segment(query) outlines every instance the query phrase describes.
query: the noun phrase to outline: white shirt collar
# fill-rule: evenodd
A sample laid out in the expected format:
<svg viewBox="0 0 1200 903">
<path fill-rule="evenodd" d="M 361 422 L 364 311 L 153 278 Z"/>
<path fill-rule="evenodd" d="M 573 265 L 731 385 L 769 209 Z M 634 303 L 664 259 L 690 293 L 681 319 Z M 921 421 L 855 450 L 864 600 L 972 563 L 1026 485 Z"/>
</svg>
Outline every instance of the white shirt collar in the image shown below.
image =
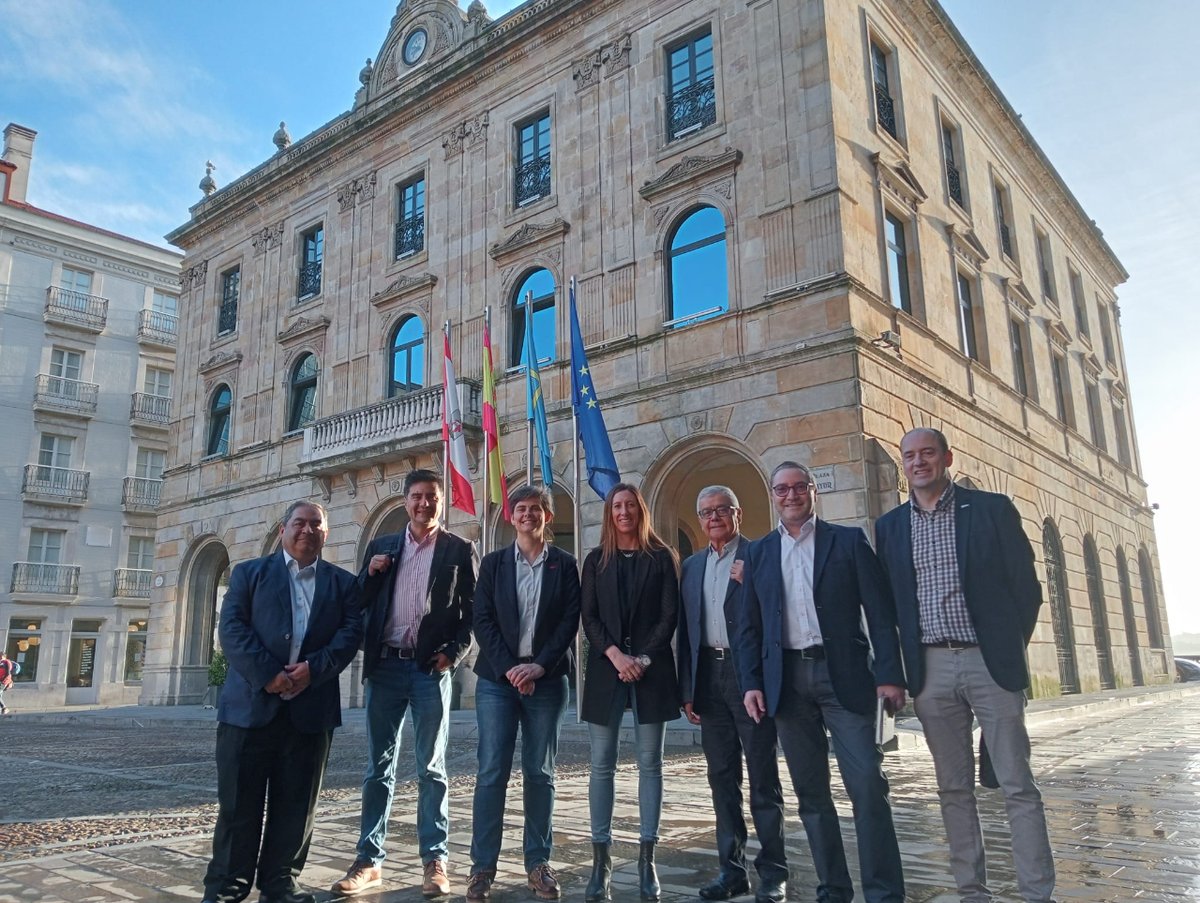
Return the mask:
<svg viewBox="0 0 1200 903">
<path fill-rule="evenodd" d="M 810 537 L 815 530 L 816 515 L 814 514 L 802 525 L 799 537 L 793 537 L 781 520 L 777 524 L 777 530 L 785 540 L 790 540 L 796 543 L 802 542 Z"/>
<path fill-rule="evenodd" d="M 307 569 L 300 566 L 298 561 L 285 550 L 282 550 L 285 560 L 285 565 L 290 573 L 298 573 Z M 315 566 L 320 560 L 319 554 L 317 558 L 309 567 L 312 568 L 315 575 Z"/>
</svg>

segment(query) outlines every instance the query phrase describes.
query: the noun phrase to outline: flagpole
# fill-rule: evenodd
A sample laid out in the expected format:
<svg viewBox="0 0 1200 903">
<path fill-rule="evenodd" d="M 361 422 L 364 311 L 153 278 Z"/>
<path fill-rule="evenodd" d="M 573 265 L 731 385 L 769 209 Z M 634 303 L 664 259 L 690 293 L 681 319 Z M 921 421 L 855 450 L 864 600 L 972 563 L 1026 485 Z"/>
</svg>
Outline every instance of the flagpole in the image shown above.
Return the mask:
<svg viewBox="0 0 1200 903">
<path fill-rule="evenodd" d="M 442 512 L 442 529 L 448 529 L 448 513 L 451 506 L 452 483 L 450 473 L 450 436 L 447 428 L 444 432 L 443 453 L 443 479 L 446 497 L 444 501 Z M 448 424 L 449 400 L 446 394 L 454 388 L 446 384 L 445 377 L 445 361 L 443 367 L 444 380 L 443 399 L 443 414 L 444 424 Z M 450 339 L 450 319 L 445 319 L 443 331 L 447 347 Z"/>
<path fill-rule="evenodd" d="M 581 568 L 584 557 L 583 553 L 580 505 L 581 501 L 581 478 L 579 460 L 579 431 L 577 417 L 576 406 L 573 402 L 571 406 L 573 472 L 572 479 L 573 509 L 573 525 L 577 566 Z M 582 723 L 581 712 L 582 701 L 584 660 L 583 655 L 583 632 L 581 628 L 576 634 L 575 641 L 576 682 L 576 723 Z M 570 280 L 570 301 L 575 301 L 576 277 L 572 276 Z M 576 365 L 572 355 L 570 363 L 572 368 Z"/>
<path fill-rule="evenodd" d="M 527 484 L 533 486 L 533 443 L 534 417 L 533 406 L 529 403 L 528 394 L 529 368 L 537 364 L 535 360 L 531 361 L 530 357 L 533 352 L 533 344 L 530 339 L 533 327 L 532 309 L 532 289 L 526 293 L 525 302 L 526 340 L 525 338 L 526 360 L 527 407 L 527 441 L 526 445 L 527 471 Z"/>
<path fill-rule="evenodd" d="M 488 435 L 485 423 L 485 428 L 483 432 L 483 497 L 482 508 L 481 541 L 482 554 L 486 555 L 489 551 L 489 533 L 488 529 L 491 497 L 490 468 L 490 451 L 488 447 Z M 490 333 L 490 319 L 491 305 L 485 305 L 484 314 L 484 329 Z M 485 367 L 492 365 L 487 355 L 483 355 L 482 360 Z"/>
</svg>

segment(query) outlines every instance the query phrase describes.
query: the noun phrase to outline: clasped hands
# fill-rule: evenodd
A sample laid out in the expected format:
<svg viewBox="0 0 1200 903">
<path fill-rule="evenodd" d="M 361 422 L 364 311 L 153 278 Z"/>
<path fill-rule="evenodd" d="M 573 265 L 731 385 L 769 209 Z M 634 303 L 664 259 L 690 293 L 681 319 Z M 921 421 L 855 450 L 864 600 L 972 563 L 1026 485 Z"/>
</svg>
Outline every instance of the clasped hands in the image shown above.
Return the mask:
<svg viewBox="0 0 1200 903">
<path fill-rule="evenodd" d="M 632 683 L 641 679 L 644 675 L 649 663 L 643 663 L 642 657 L 629 655 L 621 651 L 615 644 L 607 649 L 605 654 L 617 671 L 619 677 L 623 682 Z"/>
<path fill-rule="evenodd" d="M 523 663 L 510 668 L 505 674 L 506 678 L 515 689 L 522 695 L 532 695 L 536 687 L 536 681 L 545 675 L 545 669 L 537 663 Z"/>
<path fill-rule="evenodd" d="M 293 699 L 306 689 L 311 683 L 311 673 L 307 661 L 301 661 L 294 664 L 285 665 L 283 670 L 264 686 L 264 690 L 269 693 L 278 695 L 285 700 Z"/>
</svg>

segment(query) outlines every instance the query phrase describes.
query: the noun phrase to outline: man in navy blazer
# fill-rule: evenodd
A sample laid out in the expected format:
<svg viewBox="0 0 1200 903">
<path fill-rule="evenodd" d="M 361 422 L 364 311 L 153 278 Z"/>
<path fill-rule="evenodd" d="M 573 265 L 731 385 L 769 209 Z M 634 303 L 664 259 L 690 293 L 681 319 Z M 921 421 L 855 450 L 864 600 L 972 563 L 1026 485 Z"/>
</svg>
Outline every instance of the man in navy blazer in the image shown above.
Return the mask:
<svg viewBox="0 0 1200 903">
<path fill-rule="evenodd" d="M 206 903 L 237 903 L 249 894 L 256 875 L 262 903 L 312 903 L 314 896 L 299 889 L 296 880 L 305 863 L 312 835 L 315 803 L 320 790 L 334 728 L 341 725 L 339 674 L 356 656 L 362 633 L 356 576 L 319 558 L 328 531 L 324 508 L 303 500 L 287 508 L 280 531 L 282 551 L 234 567 L 220 613 L 219 639 L 230 667 L 219 700 L 216 751 L 219 809 L 213 840 L 213 855 L 204 880 Z M 264 827 L 264 808 L 269 799 Z"/>
<path fill-rule="evenodd" d="M 479 769 L 473 798 L 472 863 L 466 898 L 471 903 L 489 899 L 500 852 L 507 789 L 519 730 L 522 750 L 523 855 L 529 888 L 539 900 L 558 900 L 561 889 L 551 864 L 555 795 L 555 766 L 561 722 L 568 702 L 570 672 L 574 658 L 573 642 L 579 628 L 580 582 L 576 558 L 547 542 L 546 527 L 553 517 L 553 498 L 545 486 L 525 485 L 510 494 L 510 508 L 517 539 L 484 557 L 474 595 L 474 627 L 480 650 L 475 663 Z"/>
<path fill-rule="evenodd" d="M 902 869 L 879 746 L 875 743 L 877 699 L 894 712 L 905 704 L 904 679 L 892 602 L 884 575 L 861 530 L 822 522 L 813 514 L 816 486 L 808 467 L 789 461 L 777 466 L 771 476 L 771 493 L 779 518 L 778 528 L 750 545 L 743 574 L 744 595 L 734 648 L 747 712 L 755 719 L 774 716 L 819 881 L 818 901 L 845 903 L 854 897 L 836 811 L 831 796 L 826 727 L 830 734 L 844 784 L 853 806 L 863 894 L 868 903 L 902 903 L 904 896 Z M 871 642 L 861 626 L 865 613 Z"/>
<path fill-rule="evenodd" d="M 760 846 L 755 862 L 763 900 L 779 894 L 788 877 L 784 832 L 784 805 L 778 770 L 775 725 L 772 717 L 754 721 L 745 709 L 733 659 L 731 638 L 735 633 L 738 610 L 742 602 L 741 583 L 743 565 L 749 543 L 740 533 L 742 513 L 735 493 L 725 485 L 702 488 L 696 502 L 699 521 L 711 544 L 683 561 L 681 583 L 681 613 L 677 641 L 679 682 L 685 716 L 699 726 L 716 820 L 716 839 L 720 871 L 715 880 L 698 889 L 701 899 L 722 900 L 748 893 L 749 884 L 745 850 L 748 834 L 743 812 L 742 761 L 745 752 L 751 812 Z"/>
<path fill-rule="evenodd" d="M 363 784 L 360 836 L 353 865 L 331 890 L 346 897 L 380 885 L 403 719 L 410 707 L 418 781 L 417 836 L 424 873 L 422 891 L 427 898 L 447 894 L 451 886 L 446 872 L 449 824 L 446 762 L 453 669 L 472 646 L 472 602 L 476 577 L 476 558 L 473 545 L 439 526 L 444 494 L 441 477 L 429 470 L 417 469 L 406 475 L 403 489 L 409 525 L 402 533 L 379 536 L 368 545 L 359 577 L 365 613 L 363 673 L 367 721 L 368 765 Z"/>
<path fill-rule="evenodd" d="M 1025 689 L 1030 681 L 1024 654 L 1037 622 L 1043 594 L 1034 567 L 1034 555 L 1015 506 L 1007 496 L 955 486 L 948 471 L 954 459 L 945 436 L 934 428 L 917 428 L 905 434 L 899 447 L 912 498 L 877 520 L 876 547 L 893 591 L 910 691 L 935 765 L 940 805 L 950 847 L 951 868 L 962 900 L 975 903 L 994 899 L 987 886 L 984 847 L 974 792 L 973 718 L 978 719 L 1006 805 L 1019 888 L 1024 900 L 1040 903 L 1050 900 L 1056 879 L 1042 802 L 1030 766 L 1030 743 L 1024 723 Z"/>
</svg>

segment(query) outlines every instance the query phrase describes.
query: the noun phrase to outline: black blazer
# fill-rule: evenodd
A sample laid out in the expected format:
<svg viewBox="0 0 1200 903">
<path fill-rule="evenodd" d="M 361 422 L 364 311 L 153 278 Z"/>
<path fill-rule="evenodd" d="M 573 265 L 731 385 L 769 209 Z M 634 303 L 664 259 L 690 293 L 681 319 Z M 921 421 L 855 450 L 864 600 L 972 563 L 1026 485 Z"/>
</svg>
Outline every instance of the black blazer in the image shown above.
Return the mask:
<svg viewBox="0 0 1200 903">
<path fill-rule="evenodd" d="M 474 596 L 474 632 L 480 649 L 473 669 L 479 677 L 504 684 L 507 671 L 517 665 L 521 623 L 516 583 L 515 547 L 510 544 L 485 556 L 482 561 Z M 578 630 L 580 606 L 580 584 L 577 560 L 572 555 L 552 545 L 547 545 L 547 558 L 543 565 L 541 589 L 533 638 L 533 658 L 546 672 L 543 679 L 560 677 L 570 672 L 574 657 L 573 642 Z"/>
<path fill-rule="evenodd" d="M 682 701 L 694 704 L 695 682 L 702 636 L 703 598 L 703 583 L 709 551 L 707 547 L 690 556 L 683 562 L 680 589 L 682 613 L 680 617 L 676 647 L 678 656 L 678 675 Z M 737 615 L 742 599 L 741 584 L 731 579 L 727 586 L 723 607 L 727 634 L 732 645 L 736 631 Z M 733 560 L 744 561 L 751 541 L 742 536 Z"/>
<path fill-rule="evenodd" d="M 428 672 L 432 669 L 431 658 L 441 651 L 456 665 L 472 646 L 472 601 L 476 581 L 477 559 L 474 545 L 443 529 L 439 529 L 431 563 L 425 613 L 419 625 L 416 648 L 416 661 L 419 667 Z M 366 611 L 365 621 L 363 679 L 367 680 L 378 665 L 386 620 L 390 611 L 396 577 L 408 531 L 378 537 L 368 546 L 358 578 Z M 394 563 L 385 573 L 369 576 L 369 561 L 376 554 L 391 554 Z"/>
<path fill-rule="evenodd" d="M 583 627 L 589 643 L 581 718 L 591 723 L 607 724 L 614 696 L 626 689 L 615 668 L 603 652 L 612 645 L 633 655 L 647 654 L 652 662 L 641 679 L 633 684 L 640 723 L 657 723 L 677 719 L 680 713 L 679 690 L 671 641 L 677 626 L 679 584 L 675 561 L 669 549 L 637 554 L 634 578 L 632 619 L 629 630 L 631 649 L 626 649 L 623 642 L 616 561 L 601 567 L 602 549 L 596 548 L 589 553 L 584 562 L 581 589 L 581 612 Z"/>
<path fill-rule="evenodd" d="M 307 734 L 329 730 L 341 725 L 341 701 L 338 675 L 355 657 L 363 633 L 357 582 L 353 573 L 319 559 L 317 564 L 315 587 L 307 629 L 300 648 L 300 658 L 309 664 L 312 684 L 289 702 L 263 689 L 288 663 L 293 630 L 291 584 L 282 550 L 269 556 L 238 564 L 232 571 L 220 613 L 219 639 L 230 666 L 218 703 L 218 721 L 245 728 L 267 726 L 284 707 L 296 729 Z"/>
<path fill-rule="evenodd" d="M 958 486 L 954 488 L 956 553 L 960 579 L 968 610 L 989 672 L 998 685 L 1012 691 L 1024 690 L 1030 684 L 1025 651 L 1037 622 L 1043 593 L 1035 571 L 1033 551 L 1014 504 L 1007 496 Z M 876 547 L 894 596 L 910 690 L 914 696 L 922 690 L 924 677 L 916 583 L 912 552 L 911 505 L 908 501 L 884 515 L 875 523 Z"/>
<path fill-rule="evenodd" d="M 847 709 L 862 714 L 874 714 L 878 685 L 905 686 L 893 604 L 884 574 L 861 529 L 829 524 L 819 519 L 814 528 L 813 597 L 831 681 L 839 702 Z M 783 680 L 783 622 L 784 590 L 781 567 L 781 537 L 777 529 L 751 544 L 743 571 L 743 599 L 738 622 L 735 659 L 742 691 L 763 690 L 768 715 L 774 715 L 779 705 Z M 861 624 L 865 612 L 870 643 Z"/>
</svg>

